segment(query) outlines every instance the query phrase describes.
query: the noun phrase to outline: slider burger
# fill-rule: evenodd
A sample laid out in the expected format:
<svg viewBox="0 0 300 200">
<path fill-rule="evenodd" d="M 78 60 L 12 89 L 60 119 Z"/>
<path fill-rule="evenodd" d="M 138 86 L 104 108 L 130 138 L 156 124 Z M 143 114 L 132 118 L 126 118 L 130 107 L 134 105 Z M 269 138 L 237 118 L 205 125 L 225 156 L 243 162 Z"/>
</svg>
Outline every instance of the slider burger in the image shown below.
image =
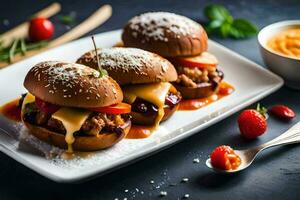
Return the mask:
<svg viewBox="0 0 300 200">
<path fill-rule="evenodd" d="M 106 48 L 98 50 L 99 63 L 101 67 L 107 71 L 113 79 L 117 81 L 121 85 L 124 95 L 124 102 L 131 104 L 131 111 L 132 121 L 134 124 L 150 126 L 154 129 L 158 126 L 160 122 L 167 119 L 177 110 L 181 97 L 180 93 L 168 82 L 177 80 L 177 74 L 175 69 L 169 61 L 156 54 L 139 49 L 133 48 Z M 77 60 L 78 63 L 94 68 L 98 68 L 95 51 L 91 51 L 86 53 Z"/>
<path fill-rule="evenodd" d="M 200 98 L 209 96 L 217 92 L 219 85 L 223 78 L 223 73 L 217 69 L 218 62 L 215 56 L 207 52 L 208 42 L 207 43 L 208 38 L 206 33 L 202 26 L 189 18 L 171 13 L 163 12 L 149 12 L 135 17 L 130 20 L 123 29 L 122 38 L 125 47 L 134 47 L 139 48 L 156 53 L 166 58 L 172 62 L 176 68 L 178 75 L 175 85 L 185 99 Z"/>
<path fill-rule="evenodd" d="M 98 150 L 112 146 L 126 136 L 131 126 L 130 118 L 126 114 L 130 112 L 130 105 L 122 103 L 123 95 L 120 87 L 113 79 L 106 75 L 100 76 L 100 72 L 86 66 L 77 64 L 53 61 L 39 63 L 32 68 L 25 77 L 24 85 L 28 92 L 23 100 L 21 116 L 22 120 L 29 130 L 31 134 L 43 141 L 61 148 L 68 149 L 68 152 L 72 152 L 72 149 L 79 151 L 93 151 Z"/>
</svg>

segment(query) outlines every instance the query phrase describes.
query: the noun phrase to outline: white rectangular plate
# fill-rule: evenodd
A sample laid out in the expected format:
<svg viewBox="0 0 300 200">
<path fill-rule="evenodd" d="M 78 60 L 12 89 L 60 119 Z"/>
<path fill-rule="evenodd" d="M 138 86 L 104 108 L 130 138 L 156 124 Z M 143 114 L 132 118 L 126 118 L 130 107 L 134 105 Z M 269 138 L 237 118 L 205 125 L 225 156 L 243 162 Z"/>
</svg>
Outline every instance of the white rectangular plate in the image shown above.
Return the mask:
<svg viewBox="0 0 300 200">
<path fill-rule="evenodd" d="M 196 133 L 262 98 L 280 88 L 283 84 L 282 79 L 258 65 L 231 51 L 213 41 L 209 41 L 209 51 L 213 53 L 219 59 L 220 67 L 224 72 L 226 81 L 233 85 L 236 89 L 234 93 L 208 106 L 196 111 L 177 111 L 172 118 L 161 124 L 160 128 L 147 139 L 133 140 L 126 139 L 109 149 L 97 152 L 92 156 L 88 158 L 80 158 L 68 161 L 56 158 L 46 159 L 44 155 L 49 156 L 50 150 L 55 151 L 51 146 L 39 141 L 26 133 L 26 129 L 20 125 L 7 120 L 0 115 L 0 150 L 14 159 L 42 175 L 57 182 L 67 182 L 78 181 L 85 178 L 90 178 L 108 171 L 154 152 Z M 1 93 L 0 105 L 17 97 L 22 93 L 26 91 L 23 86 L 23 81 L 27 72 L 32 66 L 41 61 L 52 60 L 68 61 L 75 62 L 77 58 L 87 51 L 92 49 L 92 43 L 91 39 L 87 37 L 64 45 L 15 64 L 7 68 L 0 71 L 0 95 Z M 120 40 L 121 30 L 97 34 L 96 41 L 99 47 L 111 47 Z"/>
</svg>

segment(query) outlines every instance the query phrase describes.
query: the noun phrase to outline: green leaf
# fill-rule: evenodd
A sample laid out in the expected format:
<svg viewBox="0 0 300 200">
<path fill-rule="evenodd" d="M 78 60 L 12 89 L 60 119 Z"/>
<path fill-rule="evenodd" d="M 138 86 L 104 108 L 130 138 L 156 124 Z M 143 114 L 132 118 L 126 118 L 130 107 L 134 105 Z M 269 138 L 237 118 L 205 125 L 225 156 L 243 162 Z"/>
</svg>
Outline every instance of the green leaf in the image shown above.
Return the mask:
<svg viewBox="0 0 300 200">
<path fill-rule="evenodd" d="M 104 69 L 99 69 L 100 75 L 100 77 L 107 76 L 108 74 L 108 72 Z"/>
<path fill-rule="evenodd" d="M 217 29 L 218 31 L 219 26 L 220 28 L 223 22 L 218 20 L 214 20 L 210 22 L 209 23 L 206 27 L 205 25 L 205 28 L 208 33 L 212 33 L 216 31 Z"/>
<path fill-rule="evenodd" d="M 230 23 L 226 23 L 226 22 L 222 24 L 219 30 L 220 32 L 219 31 L 220 35 L 224 38 L 227 38 L 229 36 L 231 28 L 231 24 Z"/>
<path fill-rule="evenodd" d="M 230 36 L 237 39 L 246 38 L 257 34 L 258 30 L 256 26 L 250 22 L 244 19 L 235 19 L 232 24 L 230 32 Z"/>
<path fill-rule="evenodd" d="M 59 17 L 60 22 L 64 24 L 69 25 L 75 24 L 75 17 L 70 15 L 64 15 Z"/>
<path fill-rule="evenodd" d="M 224 6 L 216 4 L 213 4 L 206 6 L 204 10 L 204 13 L 209 20 L 213 20 L 224 21 L 231 23 L 233 20 L 232 16 L 231 15 L 227 9 Z"/>
</svg>

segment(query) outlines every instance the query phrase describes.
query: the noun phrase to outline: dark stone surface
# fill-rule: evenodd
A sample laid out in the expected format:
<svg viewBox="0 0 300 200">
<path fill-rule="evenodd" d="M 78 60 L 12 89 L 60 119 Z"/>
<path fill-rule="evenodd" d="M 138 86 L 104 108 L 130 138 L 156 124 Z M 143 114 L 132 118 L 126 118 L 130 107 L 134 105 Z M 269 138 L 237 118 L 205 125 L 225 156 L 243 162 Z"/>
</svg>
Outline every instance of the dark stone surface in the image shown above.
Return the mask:
<svg viewBox="0 0 300 200">
<path fill-rule="evenodd" d="M 226 144 L 241 148 L 253 146 L 274 138 L 299 120 L 299 116 L 291 122 L 282 122 L 270 117 L 268 121 L 269 125 L 268 132 L 258 140 L 248 142 L 240 138 L 236 123 L 237 115 L 236 114 L 161 152 L 141 161 L 85 183 L 77 184 L 58 184 L 46 179 L 6 156 L 0 153 L 0 199 L 122 199 L 126 197 L 130 199 L 159 199 L 159 191 L 167 191 L 168 195 L 161 199 L 181 199 L 185 194 L 189 194 L 191 199 L 299 199 L 300 191 L 300 147 L 296 145 L 274 148 L 261 154 L 250 169 L 241 173 L 230 176 L 226 176 L 215 174 L 205 167 L 204 163 L 211 150 L 217 145 Z M 105 3 L 112 3 L 114 11 L 113 15 L 107 22 L 92 33 L 97 33 L 119 28 L 132 16 L 147 11 L 156 11 L 160 10 L 180 13 L 199 21 L 205 20 L 201 9 L 208 3 L 217 2 L 226 5 L 235 17 L 247 18 L 256 23 L 260 28 L 275 21 L 300 18 L 300 4 L 298 0 L 262 1 L 253 0 L 249 1 L 198 1 L 180 0 L 174 1 L 168 0 L 136 1 L 75 1 L 70 0 L 62 2 L 63 14 L 68 14 L 72 11 L 76 11 L 78 21 L 83 20 L 98 7 Z M 40 1 L 28 0 L 24 1 L 11 0 L 1 1 L 0 12 L 0 28 L 2 32 L 20 23 L 31 14 L 49 4 L 52 1 Z M 256 38 L 241 40 L 222 39 L 212 38 L 233 50 L 258 63 L 263 64 L 258 49 Z M 283 88 L 261 101 L 267 107 L 278 103 L 290 106 L 300 115 L 300 91 L 296 91 L 283 87 Z M 58 25 L 58 16 L 51 18 L 56 24 L 56 36 L 67 30 L 63 25 Z M 10 23 L 7 27 L 2 24 L 3 19 L 9 19 Z M 184 176 L 190 179 L 187 183 L 179 183 Z M 201 159 L 199 164 L 192 163 L 195 157 Z M 156 182 L 150 185 L 151 180 Z M 135 192 L 137 187 L 140 192 Z M 161 187 L 156 189 L 156 185 Z"/>
</svg>

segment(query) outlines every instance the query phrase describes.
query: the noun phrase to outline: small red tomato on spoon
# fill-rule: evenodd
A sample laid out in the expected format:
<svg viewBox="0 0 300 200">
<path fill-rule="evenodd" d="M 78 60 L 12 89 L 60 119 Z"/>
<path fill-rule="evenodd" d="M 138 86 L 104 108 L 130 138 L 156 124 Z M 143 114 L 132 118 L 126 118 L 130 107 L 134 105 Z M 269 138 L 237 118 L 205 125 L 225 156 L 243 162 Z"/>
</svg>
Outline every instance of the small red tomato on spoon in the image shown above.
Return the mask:
<svg viewBox="0 0 300 200">
<path fill-rule="evenodd" d="M 35 42 L 43 40 L 47 40 L 51 38 L 53 36 L 54 30 L 54 26 L 51 21 L 45 18 L 41 17 L 35 17 L 37 18 L 33 18 L 30 22 L 29 31 L 29 39 Z"/>
</svg>

